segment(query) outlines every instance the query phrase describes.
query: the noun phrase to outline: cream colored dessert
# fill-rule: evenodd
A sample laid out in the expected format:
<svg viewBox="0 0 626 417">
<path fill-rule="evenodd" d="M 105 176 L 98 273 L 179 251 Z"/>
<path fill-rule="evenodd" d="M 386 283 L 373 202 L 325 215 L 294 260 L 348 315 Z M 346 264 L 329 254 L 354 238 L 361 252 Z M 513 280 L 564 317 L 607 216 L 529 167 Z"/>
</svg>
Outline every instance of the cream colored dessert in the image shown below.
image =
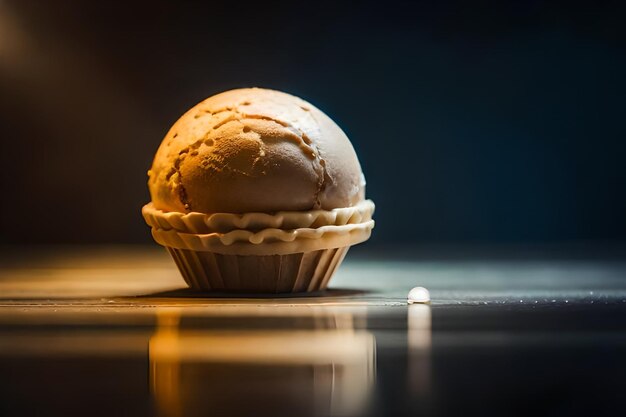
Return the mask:
<svg viewBox="0 0 626 417">
<path fill-rule="evenodd" d="M 156 241 L 169 249 L 190 287 L 208 290 L 264 292 L 311 291 L 324 288 L 349 246 L 367 240 L 373 226 L 373 203 L 365 198 L 365 181 L 355 151 L 343 131 L 325 114 L 307 102 L 285 93 L 265 89 L 251 88 L 227 91 L 209 98 L 189 110 L 170 129 L 158 150 L 149 173 L 149 186 L 152 202 L 144 207 L 143 213 Z"/>
<path fill-rule="evenodd" d="M 288 94 L 272 90 L 253 88 L 232 90 L 211 97 L 192 108 L 173 125 L 160 146 L 149 174 L 149 186 L 154 207 L 166 211 L 215 213 L 220 212 L 236 213 L 255 212 L 293 211 L 317 209 L 330 209 L 353 206 L 363 199 L 365 183 L 355 151 L 343 131 L 327 116 L 309 103 Z"/>
</svg>

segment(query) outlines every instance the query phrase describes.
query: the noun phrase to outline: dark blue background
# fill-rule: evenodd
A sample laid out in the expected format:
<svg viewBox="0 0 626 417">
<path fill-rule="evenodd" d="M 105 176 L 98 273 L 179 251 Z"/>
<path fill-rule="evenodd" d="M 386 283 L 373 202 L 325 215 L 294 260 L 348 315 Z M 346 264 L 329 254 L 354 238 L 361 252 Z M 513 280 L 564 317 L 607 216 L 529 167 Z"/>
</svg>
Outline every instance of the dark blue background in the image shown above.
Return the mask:
<svg viewBox="0 0 626 417">
<path fill-rule="evenodd" d="M 242 86 L 262 86 L 287 91 L 311 101 L 334 118 L 354 142 L 368 181 L 368 196 L 377 203 L 377 224 L 372 243 L 527 243 L 577 241 L 618 242 L 626 241 L 626 144 L 626 80 L 626 8 L 616 3 L 526 2 L 510 6 L 499 2 L 367 2 L 334 4 L 319 2 L 247 5 L 212 2 L 192 3 L 159 1 L 83 2 L 64 0 L 58 3 L 3 1 L 0 13 L 7 34 L 0 46 L 0 129 L 5 152 L 1 152 L 2 173 L 1 238 L 4 243 L 148 242 L 151 238 L 138 212 L 148 198 L 145 181 L 151 158 L 167 129 L 188 107 L 216 92 Z"/>
</svg>

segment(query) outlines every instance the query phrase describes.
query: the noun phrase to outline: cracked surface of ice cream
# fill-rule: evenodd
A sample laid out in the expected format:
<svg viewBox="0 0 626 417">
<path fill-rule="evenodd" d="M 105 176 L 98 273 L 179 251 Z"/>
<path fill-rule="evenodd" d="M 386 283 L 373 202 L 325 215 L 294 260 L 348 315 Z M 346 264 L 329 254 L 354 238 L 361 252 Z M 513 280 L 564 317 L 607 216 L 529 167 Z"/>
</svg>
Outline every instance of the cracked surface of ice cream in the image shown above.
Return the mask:
<svg viewBox="0 0 626 417">
<path fill-rule="evenodd" d="M 268 89 L 250 88 L 229 91 L 210 97 L 189 110 L 170 129 L 158 150 L 149 173 L 149 187 L 154 207 L 164 211 L 213 213 L 230 213 L 294 211 L 318 209 L 330 210 L 336 208 L 353 206 L 364 199 L 365 183 L 355 151 L 343 131 L 326 115 L 308 102 L 288 94 Z"/>
</svg>

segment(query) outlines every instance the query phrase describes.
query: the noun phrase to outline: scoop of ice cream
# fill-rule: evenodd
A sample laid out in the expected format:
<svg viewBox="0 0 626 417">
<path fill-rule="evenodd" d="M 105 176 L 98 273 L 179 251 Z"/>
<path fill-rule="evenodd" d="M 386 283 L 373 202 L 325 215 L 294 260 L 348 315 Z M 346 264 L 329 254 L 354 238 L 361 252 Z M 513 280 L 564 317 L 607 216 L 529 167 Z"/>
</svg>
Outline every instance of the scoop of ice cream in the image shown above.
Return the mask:
<svg viewBox="0 0 626 417">
<path fill-rule="evenodd" d="M 253 212 L 297 211 L 315 209 L 330 209 L 352 206 L 363 200 L 365 183 L 355 151 L 345 133 L 326 115 L 308 102 L 288 94 L 268 89 L 251 88 L 232 90 L 210 97 L 189 110 L 169 130 L 157 152 L 151 169 L 148 182 L 153 204 L 158 209 L 166 211 L 215 213 L 220 212 L 238 213 Z"/>
</svg>

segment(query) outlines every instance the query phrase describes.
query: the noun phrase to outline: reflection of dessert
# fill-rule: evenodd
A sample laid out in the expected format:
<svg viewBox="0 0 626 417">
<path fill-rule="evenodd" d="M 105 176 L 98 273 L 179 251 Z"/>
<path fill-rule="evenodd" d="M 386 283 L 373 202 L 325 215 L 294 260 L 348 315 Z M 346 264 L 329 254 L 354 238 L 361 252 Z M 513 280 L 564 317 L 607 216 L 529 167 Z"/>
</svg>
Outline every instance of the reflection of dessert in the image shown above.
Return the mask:
<svg viewBox="0 0 626 417">
<path fill-rule="evenodd" d="M 142 209 L 156 242 L 168 248 L 187 282 L 192 288 L 217 291 L 281 292 L 315 291 L 326 287 L 331 276 L 344 257 L 349 246 L 368 239 L 373 225 L 373 202 L 364 199 L 365 183 L 357 157 L 348 138 L 334 122 L 311 104 L 288 94 L 266 89 L 238 89 L 211 97 L 192 108 L 175 123 L 162 142 L 149 173 L 149 185 L 152 201 Z"/>
<path fill-rule="evenodd" d="M 349 328 L 326 326 L 312 330 L 210 330 L 179 330 L 176 313 L 168 313 L 160 316 L 158 330 L 150 340 L 151 386 L 159 415 L 166 417 L 204 415 L 307 416 L 360 415 L 367 405 L 374 380 L 375 368 L 375 340 L 370 333 Z M 341 317 L 324 321 L 327 325 L 332 322 L 341 323 Z"/>
</svg>

